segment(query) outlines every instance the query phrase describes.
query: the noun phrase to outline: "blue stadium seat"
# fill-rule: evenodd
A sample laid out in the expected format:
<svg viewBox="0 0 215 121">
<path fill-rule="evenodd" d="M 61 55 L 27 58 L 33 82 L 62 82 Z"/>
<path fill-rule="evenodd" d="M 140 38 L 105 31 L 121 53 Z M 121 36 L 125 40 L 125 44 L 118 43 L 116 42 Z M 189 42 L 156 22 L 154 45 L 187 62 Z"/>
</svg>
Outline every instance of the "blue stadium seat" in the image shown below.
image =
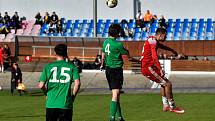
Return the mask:
<svg viewBox="0 0 215 121">
<path fill-rule="evenodd" d="M 71 36 L 71 33 L 69 33 L 65 32 L 64 34 L 63 32 L 63 36 L 67 36 L 65 37 Z"/>
<path fill-rule="evenodd" d="M 142 39 L 143 40 L 147 40 L 148 36 L 148 33 L 146 32 L 142 32 L 141 40 Z"/>
<path fill-rule="evenodd" d="M 108 38 L 108 33 L 103 33 L 102 36 L 104 38 Z"/>
<path fill-rule="evenodd" d="M 118 24 L 119 23 L 119 19 L 114 19 L 114 22 L 112 23 Z"/>
<path fill-rule="evenodd" d="M 61 33 L 54 33 L 54 36 L 60 37 L 61 35 L 62 37 Z"/>
<path fill-rule="evenodd" d="M 135 28 L 134 33 L 134 40 L 140 40 L 141 39 L 141 35 L 142 31 L 141 28 Z"/>
<path fill-rule="evenodd" d="M 66 25 L 66 29 L 71 29 L 72 27 L 73 20 L 72 22 L 72 20 L 68 20 Z"/>
<path fill-rule="evenodd" d="M 65 18 L 61 18 L 61 22 L 62 24 L 66 24 L 66 19 Z"/>
<path fill-rule="evenodd" d="M 52 33 L 48 33 L 48 37 L 49 36 L 51 37 L 55 35 Z"/>
<path fill-rule="evenodd" d="M 176 32 L 175 31 L 173 40 L 179 40 L 180 38 L 180 32 Z"/>
</svg>

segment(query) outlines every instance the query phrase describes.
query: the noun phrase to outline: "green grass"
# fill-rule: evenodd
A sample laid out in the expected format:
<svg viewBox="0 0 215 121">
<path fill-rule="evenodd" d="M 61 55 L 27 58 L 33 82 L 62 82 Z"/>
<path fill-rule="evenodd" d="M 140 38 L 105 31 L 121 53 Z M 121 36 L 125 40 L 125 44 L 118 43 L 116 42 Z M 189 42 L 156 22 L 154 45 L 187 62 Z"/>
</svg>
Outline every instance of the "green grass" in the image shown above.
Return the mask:
<svg viewBox="0 0 215 121">
<path fill-rule="evenodd" d="M 185 114 L 177 114 L 169 112 L 161 112 L 161 100 L 159 94 L 123 94 L 121 97 L 121 102 L 123 114 L 125 117 L 126 121 L 215 121 L 215 94 L 198 94 L 196 93 L 192 94 L 176 93 L 175 96 L 176 103 L 181 106 L 185 109 Z M 16 95 L 12 97 L 9 92 L 5 91 L 0 91 L 0 121 L 45 121 L 45 109 L 44 105 L 45 101 L 45 96 L 32 96 L 27 95 L 21 96 Z M 74 113 L 73 117 L 74 121 L 108 121 L 109 109 L 109 104 L 111 95 L 78 95 L 75 102 L 74 107 Z"/>
</svg>

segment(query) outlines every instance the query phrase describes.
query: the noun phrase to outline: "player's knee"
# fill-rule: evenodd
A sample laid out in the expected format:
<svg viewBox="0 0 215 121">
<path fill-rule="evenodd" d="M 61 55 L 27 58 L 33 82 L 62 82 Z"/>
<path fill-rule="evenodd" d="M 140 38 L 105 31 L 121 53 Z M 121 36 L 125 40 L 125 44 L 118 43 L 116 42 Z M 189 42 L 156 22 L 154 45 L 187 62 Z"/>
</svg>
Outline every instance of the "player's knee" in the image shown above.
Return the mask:
<svg viewBox="0 0 215 121">
<path fill-rule="evenodd" d="M 119 100 L 119 96 L 120 94 L 118 89 L 114 89 L 113 91 L 112 89 L 112 100 L 116 101 Z"/>
<path fill-rule="evenodd" d="M 172 83 L 169 81 L 167 81 L 165 85 L 165 86 L 170 87 L 172 86 Z"/>
</svg>

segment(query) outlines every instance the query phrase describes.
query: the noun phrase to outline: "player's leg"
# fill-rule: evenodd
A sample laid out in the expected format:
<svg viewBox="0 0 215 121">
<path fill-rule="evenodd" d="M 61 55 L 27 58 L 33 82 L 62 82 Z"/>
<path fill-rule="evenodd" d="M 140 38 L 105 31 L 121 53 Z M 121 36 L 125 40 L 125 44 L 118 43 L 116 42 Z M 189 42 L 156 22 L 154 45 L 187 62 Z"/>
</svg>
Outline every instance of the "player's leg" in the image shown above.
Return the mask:
<svg viewBox="0 0 215 121">
<path fill-rule="evenodd" d="M 112 99 L 110 105 L 110 121 L 115 121 L 115 118 L 118 106 L 119 97 L 120 93 L 119 89 L 112 89 Z"/>
<path fill-rule="evenodd" d="M 120 103 L 120 96 L 122 92 L 121 93 L 123 82 L 124 78 L 123 80 L 123 69 L 122 68 L 118 68 L 114 71 L 117 71 L 115 73 L 117 78 L 115 79 L 118 80 L 119 80 L 116 87 L 119 89 L 119 93 L 118 97 L 117 106 L 116 118 L 120 121 L 124 121 L 122 114 Z"/>
<path fill-rule="evenodd" d="M 58 109 L 54 108 L 46 108 L 46 121 L 57 121 L 59 116 L 59 112 Z"/>
<path fill-rule="evenodd" d="M 121 110 L 120 103 L 119 104 L 120 98 L 120 89 L 122 89 L 123 77 L 123 71 L 121 67 L 120 69 L 116 68 L 114 69 L 106 68 L 106 75 L 110 89 L 111 91 L 112 89 L 112 99 L 110 103 L 110 121 L 115 121 L 115 118 L 118 118 L 122 121 L 123 121 Z"/>
<path fill-rule="evenodd" d="M 59 121 L 72 121 L 73 111 L 72 109 L 60 109 L 59 114 Z"/>
<path fill-rule="evenodd" d="M 0 57 L 0 71 L 1 73 L 3 69 L 2 66 L 2 60 L 3 62 L 2 57 Z"/>
<path fill-rule="evenodd" d="M 169 110 L 169 106 L 167 98 L 165 92 L 165 86 L 162 86 L 161 84 L 160 93 L 162 98 L 163 108 L 164 113 L 165 112 Z"/>
<path fill-rule="evenodd" d="M 164 83 L 165 89 L 165 93 L 167 97 L 170 108 L 171 113 L 172 112 L 179 113 L 184 113 L 184 110 L 176 106 L 175 102 L 173 98 L 172 87 L 172 83 L 167 79 L 165 79 L 166 81 L 165 85 Z"/>
<path fill-rule="evenodd" d="M 169 109 L 174 112 L 179 113 L 184 113 L 184 110 L 180 109 L 175 106 L 175 103 L 173 98 L 172 89 L 172 85 L 170 81 L 164 77 L 161 77 L 160 70 L 159 70 L 155 67 L 147 67 L 149 68 L 142 69 L 142 71 L 143 75 L 144 75 L 151 80 L 161 85 L 161 92 L 163 105 L 165 106 L 164 109 L 165 107 L 168 111 L 168 105 L 166 105 L 167 101 L 170 107 Z"/>
<path fill-rule="evenodd" d="M 0 59 L 1 69 L 2 74 L 4 71 L 4 63 L 3 59 L 4 58 Z"/>
</svg>

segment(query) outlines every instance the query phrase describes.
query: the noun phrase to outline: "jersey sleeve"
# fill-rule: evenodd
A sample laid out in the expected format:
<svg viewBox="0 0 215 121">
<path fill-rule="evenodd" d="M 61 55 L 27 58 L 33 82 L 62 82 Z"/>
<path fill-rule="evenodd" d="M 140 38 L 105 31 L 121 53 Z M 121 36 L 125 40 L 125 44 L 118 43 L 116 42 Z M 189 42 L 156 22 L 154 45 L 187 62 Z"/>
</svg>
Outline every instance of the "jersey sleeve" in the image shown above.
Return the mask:
<svg viewBox="0 0 215 121">
<path fill-rule="evenodd" d="M 128 55 L 128 50 L 125 49 L 122 43 L 120 43 L 119 49 L 121 54 L 124 55 Z"/>
<path fill-rule="evenodd" d="M 47 73 L 46 68 L 44 68 L 40 76 L 39 81 L 40 82 L 46 82 L 47 80 Z"/>
<path fill-rule="evenodd" d="M 151 47 L 152 58 L 154 62 L 154 64 L 160 71 L 161 69 L 161 68 L 157 54 L 156 48 L 156 44 L 157 44 L 156 40 L 152 39 L 151 40 L 150 38 L 149 43 Z"/>
<path fill-rule="evenodd" d="M 79 79 L 80 79 L 80 77 L 78 69 L 75 65 L 73 68 L 72 74 L 73 80 L 72 81 Z"/>
</svg>

